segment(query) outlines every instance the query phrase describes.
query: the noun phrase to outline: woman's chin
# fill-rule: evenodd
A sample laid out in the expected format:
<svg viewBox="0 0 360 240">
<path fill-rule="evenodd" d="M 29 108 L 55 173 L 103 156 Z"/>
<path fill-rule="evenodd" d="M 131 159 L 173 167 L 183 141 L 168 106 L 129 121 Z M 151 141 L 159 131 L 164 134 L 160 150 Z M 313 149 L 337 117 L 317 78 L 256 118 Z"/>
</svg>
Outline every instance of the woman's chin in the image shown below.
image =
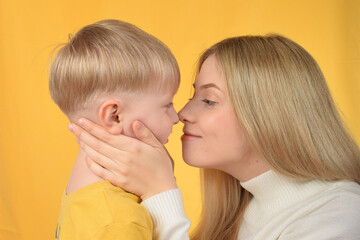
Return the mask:
<svg viewBox="0 0 360 240">
<path fill-rule="evenodd" d="M 206 167 L 205 165 L 200 163 L 201 162 L 197 161 L 199 160 L 193 157 L 187 157 L 183 155 L 183 159 L 186 164 L 190 166 L 198 168 L 202 168 Z"/>
</svg>

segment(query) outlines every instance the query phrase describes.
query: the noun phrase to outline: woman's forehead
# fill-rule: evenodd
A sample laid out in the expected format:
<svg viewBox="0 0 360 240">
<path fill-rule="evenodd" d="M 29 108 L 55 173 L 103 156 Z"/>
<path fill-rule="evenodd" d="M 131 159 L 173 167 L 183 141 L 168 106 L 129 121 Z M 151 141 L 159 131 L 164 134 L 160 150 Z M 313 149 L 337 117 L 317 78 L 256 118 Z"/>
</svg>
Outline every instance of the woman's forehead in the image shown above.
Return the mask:
<svg viewBox="0 0 360 240">
<path fill-rule="evenodd" d="M 220 89 L 222 89 L 226 88 L 226 84 L 220 67 L 216 58 L 214 55 L 210 55 L 204 62 L 201 67 L 200 71 L 194 84 L 195 89 L 196 87 L 200 88 L 212 86 L 212 87 L 216 87 Z"/>
</svg>

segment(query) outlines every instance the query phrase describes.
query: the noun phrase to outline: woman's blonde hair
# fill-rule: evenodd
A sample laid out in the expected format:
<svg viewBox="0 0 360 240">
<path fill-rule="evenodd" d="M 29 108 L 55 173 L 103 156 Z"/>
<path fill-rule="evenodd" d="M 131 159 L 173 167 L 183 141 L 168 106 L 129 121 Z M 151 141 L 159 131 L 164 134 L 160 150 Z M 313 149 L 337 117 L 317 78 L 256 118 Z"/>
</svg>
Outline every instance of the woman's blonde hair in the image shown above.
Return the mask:
<svg viewBox="0 0 360 240">
<path fill-rule="evenodd" d="M 318 65 L 309 53 L 296 43 L 284 37 L 277 35 L 245 36 L 226 39 L 216 44 L 202 54 L 200 58 L 198 72 L 206 59 L 211 55 L 215 56 L 228 86 L 228 92 L 239 121 L 242 126 L 251 145 L 275 171 L 286 176 L 302 180 L 320 179 L 325 180 L 348 180 L 360 183 L 360 153 L 359 148 L 346 130 L 337 111 L 323 75 Z M 193 235 L 192 240 L 227 240 L 236 239 L 244 211 L 251 198 L 251 194 L 241 187 L 238 180 L 231 176 L 218 170 L 202 169 L 203 205 L 201 220 Z"/>
<path fill-rule="evenodd" d="M 180 79 L 180 75 L 178 65 L 175 58 L 167 46 L 153 36 L 145 32 L 133 25 L 119 20 L 104 20 L 84 27 L 77 32 L 58 52 L 51 66 L 50 75 L 49 87 L 51 95 L 54 101 L 66 115 L 70 115 L 79 111 L 93 106 L 93 99 L 99 96 L 113 93 L 120 91 L 142 92 L 152 90 L 156 91 L 166 87 L 175 93 L 179 85 Z"/>
</svg>

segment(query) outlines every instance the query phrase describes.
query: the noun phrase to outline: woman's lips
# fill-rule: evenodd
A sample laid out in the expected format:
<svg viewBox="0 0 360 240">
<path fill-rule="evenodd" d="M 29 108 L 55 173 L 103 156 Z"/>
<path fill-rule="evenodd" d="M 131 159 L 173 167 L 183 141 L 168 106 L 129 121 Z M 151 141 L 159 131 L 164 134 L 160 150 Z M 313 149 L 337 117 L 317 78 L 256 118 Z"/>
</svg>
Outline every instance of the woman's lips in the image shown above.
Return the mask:
<svg viewBox="0 0 360 240">
<path fill-rule="evenodd" d="M 185 133 L 181 136 L 181 140 L 184 141 L 189 141 L 196 140 L 201 138 L 200 136 L 194 135 L 190 133 L 186 132 L 183 132 Z"/>
</svg>

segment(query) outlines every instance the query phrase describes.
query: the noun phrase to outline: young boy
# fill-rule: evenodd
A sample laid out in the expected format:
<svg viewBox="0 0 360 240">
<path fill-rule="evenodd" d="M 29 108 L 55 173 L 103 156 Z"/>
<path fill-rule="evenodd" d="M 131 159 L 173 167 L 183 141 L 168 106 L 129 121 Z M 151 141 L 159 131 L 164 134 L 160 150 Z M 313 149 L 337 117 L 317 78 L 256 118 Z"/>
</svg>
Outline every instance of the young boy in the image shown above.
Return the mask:
<svg viewBox="0 0 360 240">
<path fill-rule="evenodd" d="M 52 98 L 62 111 L 66 114 L 70 121 L 74 122 L 81 117 L 87 118 L 102 126 L 113 134 L 122 134 L 133 136 L 131 125 L 134 120 L 139 120 L 152 130 L 160 142 L 166 143 L 169 135 L 172 131 L 172 126 L 178 122 L 178 116 L 172 104 L 172 99 L 178 88 L 180 80 L 180 76 L 177 63 L 171 52 L 161 41 L 130 24 L 116 20 L 105 20 L 87 26 L 78 31 L 65 46 L 60 49 L 51 66 L 49 86 Z M 140 199 L 136 196 L 114 186 L 93 174 L 87 167 L 84 152 L 80 149 L 63 196 L 61 206 L 55 238 L 67 240 L 76 239 L 122 239 L 152 239 L 152 224 L 149 214 L 139 203 Z"/>
</svg>

